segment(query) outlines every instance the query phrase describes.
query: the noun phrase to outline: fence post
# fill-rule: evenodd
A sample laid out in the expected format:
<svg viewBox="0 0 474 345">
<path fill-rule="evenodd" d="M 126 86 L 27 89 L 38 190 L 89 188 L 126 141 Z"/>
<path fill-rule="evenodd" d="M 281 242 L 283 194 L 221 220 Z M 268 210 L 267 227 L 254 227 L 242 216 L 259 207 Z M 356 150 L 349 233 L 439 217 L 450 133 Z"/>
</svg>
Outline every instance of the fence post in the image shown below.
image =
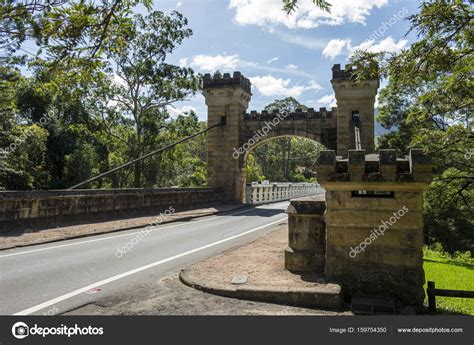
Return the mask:
<svg viewBox="0 0 474 345">
<path fill-rule="evenodd" d="M 428 281 L 427 288 L 428 302 L 428 306 L 429 312 L 437 313 L 436 312 L 436 297 L 435 286 L 435 282 L 431 281 Z"/>
</svg>

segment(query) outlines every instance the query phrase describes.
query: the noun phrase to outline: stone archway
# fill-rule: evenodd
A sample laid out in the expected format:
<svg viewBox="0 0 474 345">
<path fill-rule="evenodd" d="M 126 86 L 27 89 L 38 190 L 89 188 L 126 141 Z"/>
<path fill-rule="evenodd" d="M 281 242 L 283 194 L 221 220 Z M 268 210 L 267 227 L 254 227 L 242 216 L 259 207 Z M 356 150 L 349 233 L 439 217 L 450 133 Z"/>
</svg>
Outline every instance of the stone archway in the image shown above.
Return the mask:
<svg viewBox="0 0 474 345">
<path fill-rule="evenodd" d="M 247 182 L 246 169 L 249 155 L 253 152 L 258 148 L 274 140 L 281 138 L 299 138 L 306 139 L 318 144 L 322 144 L 314 139 L 311 135 L 304 135 L 307 133 L 299 133 L 299 135 L 290 135 L 292 134 L 279 135 L 275 134 L 269 135 L 254 145 L 242 155 L 239 159 L 240 172 L 242 188 L 241 189 L 243 194 L 240 199 L 243 203 L 247 203 L 246 196 L 246 188 L 248 181 Z M 316 161 L 317 156 L 314 160 Z"/>
<path fill-rule="evenodd" d="M 244 152 L 243 145 L 250 142 L 254 136 L 264 131 L 267 126 L 272 128 L 263 136 L 269 139 L 280 136 L 299 136 L 314 140 L 335 151 L 341 156 L 346 157 L 348 149 L 355 149 L 354 135 L 353 114 L 357 112 L 363 147 L 368 153 L 374 152 L 374 103 L 379 84 L 379 80 L 355 81 L 351 69 L 341 70 L 340 65 L 334 65 L 332 83 L 338 107 L 330 110 L 322 107 L 318 110 L 310 109 L 304 112 L 300 110 L 289 114 L 247 111 L 252 94 L 250 81 L 239 72 L 234 72 L 233 77 L 229 73 L 203 76 L 203 92 L 208 110 L 208 126 L 214 125 L 225 119 L 225 125 L 216 128 L 208 133 L 207 148 L 208 182 L 209 187 L 222 188 L 227 201 L 241 203 L 245 201 L 243 174 L 243 163 L 240 152 Z M 269 125 L 279 118 L 278 125 Z"/>
</svg>

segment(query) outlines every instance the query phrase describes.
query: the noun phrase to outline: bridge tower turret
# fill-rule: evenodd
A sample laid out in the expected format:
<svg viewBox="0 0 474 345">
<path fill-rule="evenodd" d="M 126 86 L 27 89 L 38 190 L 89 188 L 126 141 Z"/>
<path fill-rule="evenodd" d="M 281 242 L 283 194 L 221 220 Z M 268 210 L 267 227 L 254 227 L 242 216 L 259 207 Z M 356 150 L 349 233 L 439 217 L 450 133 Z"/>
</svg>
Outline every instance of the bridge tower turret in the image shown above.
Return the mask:
<svg viewBox="0 0 474 345">
<path fill-rule="evenodd" d="M 203 92 L 208 110 L 208 126 L 213 125 L 224 120 L 226 124 L 208 132 L 207 143 L 207 162 L 208 174 L 207 181 L 209 187 L 223 188 L 227 201 L 242 202 L 244 193 L 242 179 L 242 165 L 243 157 L 234 154 L 239 149 L 240 141 L 240 126 L 249 104 L 251 97 L 251 82 L 239 72 L 234 72 L 232 77 L 228 72 L 223 75 L 217 74 L 213 76 L 206 74 L 203 81 Z"/>
<path fill-rule="evenodd" d="M 331 82 L 334 90 L 337 103 L 337 155 L 347 159 L 348 149 L 363 149 L 367 154 L 374 153 L 375 148 L 374 137 L 374 109 L 375 99 L 379 85 L 379 80 L 367 80 L 355 81 L 352 68 L 348 68 L 341 70 L 340 64 L 335 64 L 332 68 L 332 78 Z M 356 147 L 356 127 L 359 128 L 360 136 L 360 143 L 361 147 Z"/>
</svg>

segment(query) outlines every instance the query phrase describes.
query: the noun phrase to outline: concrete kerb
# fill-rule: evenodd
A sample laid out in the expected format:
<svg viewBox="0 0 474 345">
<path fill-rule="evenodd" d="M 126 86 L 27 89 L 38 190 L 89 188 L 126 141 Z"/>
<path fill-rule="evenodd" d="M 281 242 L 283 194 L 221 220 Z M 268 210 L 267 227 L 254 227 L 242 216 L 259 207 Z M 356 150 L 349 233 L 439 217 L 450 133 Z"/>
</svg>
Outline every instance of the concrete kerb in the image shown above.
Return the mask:
<svg viewBox="0 0 474 345">
<path fill-rule="evenodd" d="M 185 269 L 180 272 L 179 277 L 180 281 L 187 286 L 205 292 L 225 297 L 272 303 L 302 307 L 320 308 L 338 311 L 342 309 L 341 292 L 340 286 L 333 284 L 322 289 L 308 288 L 272 287 L 260 287 L 256 286 L 236 287 L 230 287 L 203 283 L 194 277 L 191 270 Z"/>
</svg>

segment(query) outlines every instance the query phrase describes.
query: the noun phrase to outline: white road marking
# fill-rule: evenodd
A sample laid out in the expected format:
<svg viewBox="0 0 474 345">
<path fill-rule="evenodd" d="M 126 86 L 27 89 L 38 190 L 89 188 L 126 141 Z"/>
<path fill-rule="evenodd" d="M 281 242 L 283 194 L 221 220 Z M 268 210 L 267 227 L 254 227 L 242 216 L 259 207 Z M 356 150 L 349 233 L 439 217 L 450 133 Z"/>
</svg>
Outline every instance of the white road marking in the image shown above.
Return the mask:
<svg viewBox="0 0 474 345">
<path fill-rule="evenodd" d="M 36 252 L 49 250 L 79 245 L 112 239 L 117 238 L 131 236 L 141 233 L 140 230 L 136 232 L 110 236 L 97 239 L 83 241 L 72 243 L 59 245 L 43 248 L 28 250 L 20 252 L 8 254 L 0 255 L 0 258 L 2 258 L 20 255 Z M 149 231 L 151 232 L 172 228 L 185 225 L 194 224 L 202 222 L 214 220 L 219 218 L 218 216 L 214 216 L 214 217 L 201 220 L 193 221 L 189 223 L 182 224 L 178 224 L 164 227 L 159 227 Z M 253 211 L 257 208 L 249 209 L 232 213 L 225 213 L 221 216 L 231 215 L 235 215 Z M 147 226 L 143 226 L 144 229 Z"/>
<path fill-rule="evenodd" d="M 148 269 L 180 258 L 221 244 L 235 239 L 275 224 L 285 221 L 285 218 L 279 220 L 241 233 L 200 247 L 195 249 L 160 260 L 155 262 L 108 278 L 73 291 L 35 306 L 13 314 L 15 316 L 28 315 L 78 295 L 87 291 L 123 278 Z"/>
</svg>

